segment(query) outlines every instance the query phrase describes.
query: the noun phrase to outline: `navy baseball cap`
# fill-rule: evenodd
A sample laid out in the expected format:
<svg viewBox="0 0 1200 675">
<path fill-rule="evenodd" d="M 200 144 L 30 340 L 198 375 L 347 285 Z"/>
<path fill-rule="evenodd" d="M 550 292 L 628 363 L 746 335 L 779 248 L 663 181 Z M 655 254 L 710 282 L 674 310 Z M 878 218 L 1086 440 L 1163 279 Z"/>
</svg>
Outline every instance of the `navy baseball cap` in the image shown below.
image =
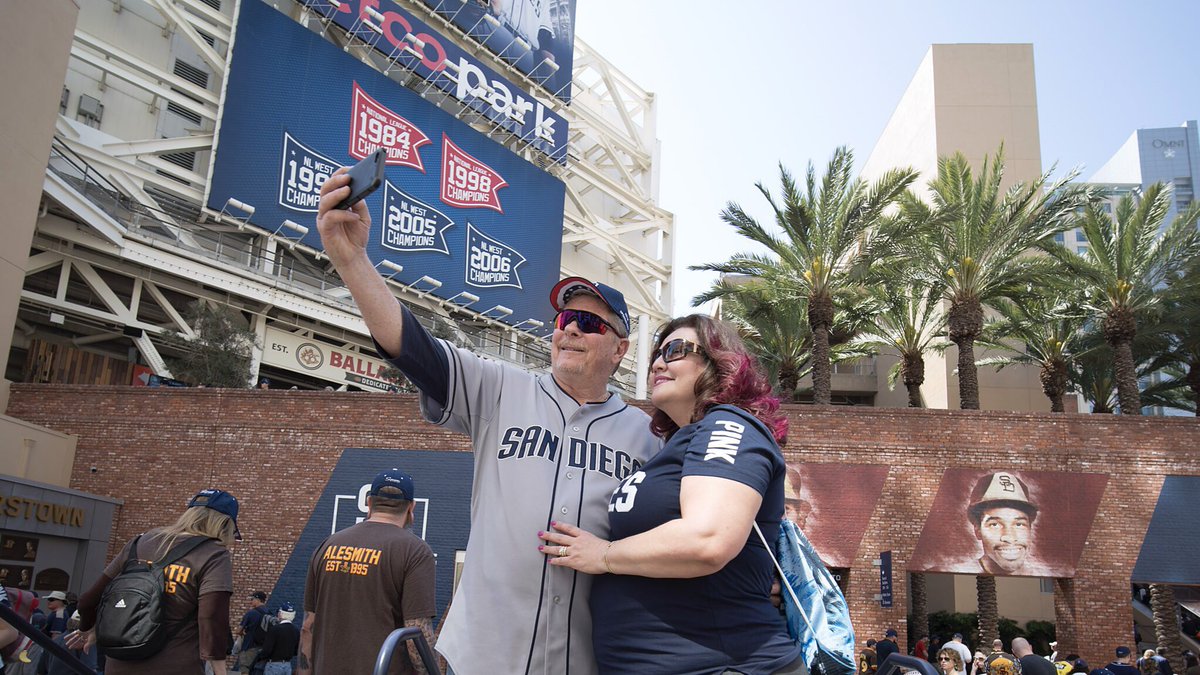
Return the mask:
<svg viewBox="0 0 1200 675">
<path fill-rule="evenodd" d="M 1129 647 L 1124 646 L 1120 646 L 1116 648 L 1115 653 L 1117 657 L 1123 657 L 1128 656 L 1132 653 Z"/>
<path fill-rule="evenodd" d="M 551 292 L 550 298 L 553 308 L 557 311 L 561 311 L 573 295 L 581 291 L 594 295 L 601 299 L 618 318 L 625 337 L 629 336 L 631 325 L 628 308 L 622 293 L 611 287 L 601 283 L 594 283 L 581 277 L 568 277 L 556 284 Z"/>
<path fill-rule="evenodd" d="M 897 637 L 897 631 L 894 629 L 888 628 L 885 634 L 886 637 Z"/>
<path fill-rule="evenodd" d="M 240 541 L 242 539 L 237 523 L 237 519 L 239 508 L 238 502 L 234 496 L 222 490 L 214 489 L 205 489 L 196 494 L 188 503 L 188 508 L 200 506 L 206 507 L 228 516 L 233 522 L 235 530 L 235 539 Z"/>
<path fill-rule="evenodd" d="M 414 486 L 412 476 L 396 468 L 392 468 L 378 473 L 374 479 L 368 494 L 372 496 L 378 496 L 381 489 L 389 487 L 400 490 L 405 500 L 412 501 L 414 496 Z"/>
</svg>

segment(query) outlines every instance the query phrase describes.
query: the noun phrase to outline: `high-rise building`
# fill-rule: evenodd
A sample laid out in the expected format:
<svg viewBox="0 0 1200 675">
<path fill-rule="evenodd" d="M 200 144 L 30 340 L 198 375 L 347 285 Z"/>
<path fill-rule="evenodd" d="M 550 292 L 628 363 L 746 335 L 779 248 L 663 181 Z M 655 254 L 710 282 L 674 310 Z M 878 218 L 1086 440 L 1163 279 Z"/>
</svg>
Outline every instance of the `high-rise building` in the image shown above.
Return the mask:
<svg viewBox="0 0 1200 675">
<path fill-rule="evenodd" d="M 1173 198 L 1164 224 L 1171 222 L 1176 215 L 1188 207 L 1195 198 L 1195 185 L 1200 176 L 1200 138 L 1197 121 L 1192 120 L 1175 127 L 1137 129 L 1105 164 L 1090 177 L 1089 182 L 1110 186 L 1117 190 L 1144 189 L 1157 181 L 1172 186 Z"/>
</svg>

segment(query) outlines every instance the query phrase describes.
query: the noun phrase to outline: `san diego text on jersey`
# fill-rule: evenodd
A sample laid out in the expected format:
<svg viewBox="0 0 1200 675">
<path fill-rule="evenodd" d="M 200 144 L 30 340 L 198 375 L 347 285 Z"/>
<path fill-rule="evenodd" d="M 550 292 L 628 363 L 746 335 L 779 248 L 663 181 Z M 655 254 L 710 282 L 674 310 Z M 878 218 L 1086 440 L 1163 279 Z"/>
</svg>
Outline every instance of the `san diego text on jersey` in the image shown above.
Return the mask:
<svg viewBox="0 0 1200 675">
<path fill-rule="evenodd" d="M 568 466 L 596 472 L 622 480 L 641 467 L 641 463 L 626 452 L 603 444 L 572 437 L 568 439 L 567 460 Z M 504 431 L 496 457 L 501 460 L 524 459 L 541 459 L 557 464 L 561 443 L 559 437 L 547 429 L 535 425 L 526 428 L 510 427 Z"/>
</svg>

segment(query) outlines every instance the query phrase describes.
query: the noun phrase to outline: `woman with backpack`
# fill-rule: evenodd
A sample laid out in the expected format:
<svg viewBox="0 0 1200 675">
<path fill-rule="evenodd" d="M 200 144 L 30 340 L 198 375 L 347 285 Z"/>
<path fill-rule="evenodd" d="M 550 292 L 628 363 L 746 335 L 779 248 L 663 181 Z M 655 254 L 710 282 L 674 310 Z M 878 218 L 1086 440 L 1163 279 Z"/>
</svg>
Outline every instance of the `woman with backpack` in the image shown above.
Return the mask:
<svg viewBox="0 0 1200 675">
<path fill-rule="evenodd" d="M 223 490 L 205 489 L 191 499 L 185 512 L 171 525 L 150 530 L 128 542 L 106 568 L 100 579 L 79 598 L 80 630 L 69 635 L 68 647 L 90 650 L 98 646 L 107 654 L 106 675 L 203 675 L 206 661 L 215 673 L 225 673 L 228 647 L 229 603 L 233 588 L 231 559 L 228 548 L 240 535 L 237 528 L 238 500 Z"/>
<path fill-rule="evenodd" d="M 772 557 L 751 529 L 757 523 L 768 541 L 776 541 L 784 511 L 786 468 L 779 445 L 786 437 L 787 422 L 758 363 L 732 327 L 702 314 L 674 319 L 659 331 L 650 372 L 654 410 L 650 429 L 666 441 L 662 450 L 622 482 L 609 501 L 610 542 L 566 523 L 552 523 L 555 531 L 538 533 L 546 543 L 539 547 L 552 563 L 596 575 L 591 595 L 594 651 L 601 673 L 722 673 L 729 670 L 750 675 L 806 672 L 799 646 L 790 638 L 782 615 L 770 602 L 770 588 L 776 576 Z"/>
</svg>

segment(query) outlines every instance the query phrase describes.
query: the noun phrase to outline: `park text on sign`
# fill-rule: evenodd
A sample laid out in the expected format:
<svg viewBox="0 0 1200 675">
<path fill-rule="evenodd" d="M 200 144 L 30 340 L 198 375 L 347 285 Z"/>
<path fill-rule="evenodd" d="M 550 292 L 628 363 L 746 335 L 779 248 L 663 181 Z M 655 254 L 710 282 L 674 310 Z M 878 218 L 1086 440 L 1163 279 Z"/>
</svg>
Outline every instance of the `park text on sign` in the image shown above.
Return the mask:
<svg viewBox="0 0 1200 675">
<path fill-rule="evenodd" d="M 85 520 L 85 513 L 82 508 L 69 506 L 27 498 L 13 496 L 7 497 L 0 496 L 0 513 L 11 518 L 23 518 L 27 520 L 35 519 L 40 522 L 75 527 L 83 527 Z"/>
</svg>

